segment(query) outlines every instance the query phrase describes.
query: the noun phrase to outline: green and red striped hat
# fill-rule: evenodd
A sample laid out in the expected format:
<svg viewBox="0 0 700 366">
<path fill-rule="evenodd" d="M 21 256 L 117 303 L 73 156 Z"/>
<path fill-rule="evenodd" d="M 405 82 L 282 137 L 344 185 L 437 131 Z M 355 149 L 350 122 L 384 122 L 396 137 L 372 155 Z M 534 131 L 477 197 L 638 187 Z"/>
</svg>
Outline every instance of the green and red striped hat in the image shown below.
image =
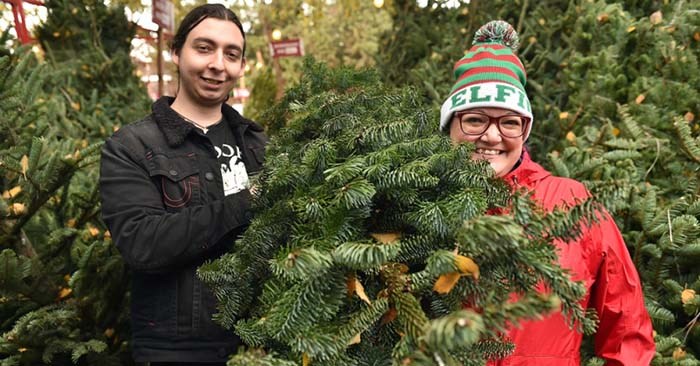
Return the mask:
<svg viewBox="0 0 700 366">
<path fill-rule="evenodd" d="M 440 129 L 446 132 L 453 114 L 458 111 L 481 107 L 494 107 L 508 109 L 532 119 L 531 106 L 524 87 L 527 79 L 526 72 L 522 63 L 515 53 L 519 45 L 519 39 L 516 31 L 507 22 L 498 20 L 489 22 L 480 28 L 475 34 L 472 48 L 455 64 L 454 73 L 457 80 L 451 91 L 450 95 L 441 107 Z M 527 139 L 529 135 L 532 124 L 530 123 L 523 139 Z"/>
</svg>

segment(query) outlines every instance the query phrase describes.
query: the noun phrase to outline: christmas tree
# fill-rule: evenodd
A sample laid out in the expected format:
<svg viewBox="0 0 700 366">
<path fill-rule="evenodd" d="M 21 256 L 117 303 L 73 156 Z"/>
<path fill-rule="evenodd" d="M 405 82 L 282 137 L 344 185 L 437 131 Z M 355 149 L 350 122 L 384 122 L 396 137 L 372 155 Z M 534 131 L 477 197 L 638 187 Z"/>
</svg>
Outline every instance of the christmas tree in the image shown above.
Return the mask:
<svg viewBox="0 0 700 366">
<path fill-rule="evenodd" d="M 686 365 L 700 365 L 692 354 L 700 354 L 700 327 L 696 326 L 700 312 L 700 272 L 696 265 L 700 257 L 697 228 L 698 166 L 698 133 L 696 116 L 700 86 L 698 59 L 699 23 L 692 14 L 699 4 L 691 1 L 659 6 L 649 6 L 646 15 L 635 8 L 596 2 L 584 8 L 571 8 L 568 12 L 570 30 L 585 36 L 569 38 L 555 77 L 544 78 L 543 90 L 566 90 L 565 93 L 542 92 L 543 113 L 551 116 L 548 125 L 549 136 L 561 136 L 558 140 L 541 140 L 546 147 L 556 174 L 581 179 L 616 217 L 644 283 L 648 309 L 655 326 L 658 356 L 652 364 L 668 364 L 676 362 Z"/>
<path fill-rule="evenodd" d="M 122 6 L 108 7 L 100 0 L 50 0 L 46 2 L 48 13 L 47 19 L 36 31 L 38 39 L 45 53 L 46 62 L 54 67 L 53 76 L 43 86 L 53 92 L 59 92 L 69 101 L 68 118 L 78 121 L 92 115 L 100 121 L 83 121 L 82 125 L 92 125 L 74 133 L 99 141 L 110 135 L 123 124 L 131 122 L 143 117 L 145 111 L 151 108 L 143 86 L 134 75 L 134 68 L 129 54 L 137 25 L 128 21 Z"/>
<path fill-rule="evenodd" d="M 585 290 L 571 281 L 555 263 L 554 238 L 570 239 L 594 207 L 590 202 L 546 215 L 525 195 L 510 196 L 509 188 L 492 173 L 487 163 L 470 161 L 471 148 L 465 145 L 455 146 L 437 131 L 436 116 L 429 112 L 415 91 L 385 89 L 374 72 L 333 69 L 308 61 L 301 83 L 290 90 L 273 112 L 287 125 L 270 143 L 265 170 L 256 179 L 255 218 L 233 252 L 200 268 L 199 275 L 212 286 L 220 302 L 218 322 L 238 333 L 251 350 L 233 358 L 229 365 L 280 364 L 367 365 L 400 362 L 422 365 L 480 364 L 485 357 L 502 357 L 513 348 L 498 337 L 507 323 L 563 307 L 577 329 L 591 331 L 595 326 L 576 302 Z M 552 292 L 544 296 L 533 288 L 542 280 Z M 512 291 L 521 295 L 517 302 L 508 301 Z M 509 213 L 501 215 L 486 215 L 500 209 Z"/>
<path fill-rule="evenodd" d="M 1 323 L 0 356 L 2 365 L 107 365 L 132 364 L 128 356 L 128 313 L 127 272 L 100 219 L 99 197 L 97 188 L 99 149 L 101 142 L 119 126 L 146 112 L 147 96 L 133 73 L 128 54 L 132 29 L 124 17 L 122 8 L 108 8 L 101 1 L 47 1 L 48 18 L 37 34 L 45 52 L 38 58 L 26 49 L 17 49 L 9 56 L 0 59 L 0 127 L 0 189 L 3 193 L 0 202 L 0 305 Z M 113 41 L 99 40 L 100 34 Z"/>
</svg>

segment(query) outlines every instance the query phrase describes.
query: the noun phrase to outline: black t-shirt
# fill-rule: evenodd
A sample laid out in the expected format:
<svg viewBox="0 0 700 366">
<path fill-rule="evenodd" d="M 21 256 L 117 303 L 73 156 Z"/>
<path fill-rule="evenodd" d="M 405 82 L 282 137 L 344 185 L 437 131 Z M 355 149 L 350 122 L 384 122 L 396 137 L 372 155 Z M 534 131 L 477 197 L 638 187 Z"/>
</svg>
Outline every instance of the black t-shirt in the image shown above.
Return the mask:
<svg viewBox="0 0 700 366">
<path fill-rule="evenodd" d="M 212 143 L 217 153 L 217 158 L 220 164 L 221 174 L 223 184 L 224 194 L 226 196 L 237 193 L 249 187 L 249 179 L 242 156 L 241 150 L 236 142 L 235 136 L 229 127 L 225 122 L 222 121 L 209 128 L 205 135 Z"/>
</svg>

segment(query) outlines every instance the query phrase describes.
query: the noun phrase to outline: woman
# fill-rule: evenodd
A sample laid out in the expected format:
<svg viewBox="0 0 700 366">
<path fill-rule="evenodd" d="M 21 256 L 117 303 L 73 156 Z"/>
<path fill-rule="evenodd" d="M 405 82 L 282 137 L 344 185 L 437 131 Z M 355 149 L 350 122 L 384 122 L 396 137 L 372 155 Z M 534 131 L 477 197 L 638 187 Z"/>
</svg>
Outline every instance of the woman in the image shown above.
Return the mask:
<svg viewBox="0 0 700 366">
<path fill-rule="evenodd" d="M 455 66 L 456 83 L 441 109 L 440 129 L 448 134 L 455 143 L 469 142 L 475 144 L 474 159 L 486 159 L 499 177 L 505 179 L 512 187 L 531 191 L 535 200 L 549 211 L 558 206 L 572 206 L 578 200 L 586 198 L 590 195 L 582 184 L 572 179 L 555 177 L 531 159 L 524 146 L 532 128 L 533 116 L 525 89 L 526 75 L 523 65 L 513 51 L 518 47 L 518 35 L 508 23 L 501 21 L 491 21 L 476 32 L 472 48 Z M 581 238 L 574 242 L 557 244 L 560 265 L 571 271 L 573 280 L 584 282 L 587 291 L 581 305 L 595 309 L 600 320 L 595 339 L 595 355 L 606 360 L 606 365 L 648 365 L 653 357 L 655 350 L 650 319 L 644 305 L 641 284 L 622 237 L 615 223 L 607 213 L 603 212 L 601 221 L 585 231 Z M 580 365 L 580 350 L 582 335 L 569 327 L 560 311 L 546 316 L 542 320 L 524 321 L 510 328 L 505 337 L 516 345 L 514 352 L 504 359 L 490 361 L 490 365 L 566 366 Z"/>
</svg>

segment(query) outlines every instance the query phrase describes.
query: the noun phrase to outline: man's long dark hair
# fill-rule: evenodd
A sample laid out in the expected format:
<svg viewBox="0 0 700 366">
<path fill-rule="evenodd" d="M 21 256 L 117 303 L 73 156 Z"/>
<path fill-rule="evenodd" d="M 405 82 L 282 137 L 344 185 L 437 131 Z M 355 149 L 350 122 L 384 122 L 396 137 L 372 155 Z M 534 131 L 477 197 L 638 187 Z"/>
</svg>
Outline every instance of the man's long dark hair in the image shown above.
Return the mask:
<svg viewBox="0 0 700 366">
<path fill-rule="evenodd" d="M 185 16 L 172 40 L 171 49 L 174 53 L 178 54 L 184 45 L 187 36 L 191 31 L 194 28 L 204 20 L 208 18 L 213 18 L 232 22 L 238 27 L 242 34 L 243 38 L 243 45 L 242 56 L 245 57 L 245 50 L 246 46 L 245 35 L 242 25 L 237 15 L 221 4 L 205 4 L 195 8 Z"/>
</svg>

